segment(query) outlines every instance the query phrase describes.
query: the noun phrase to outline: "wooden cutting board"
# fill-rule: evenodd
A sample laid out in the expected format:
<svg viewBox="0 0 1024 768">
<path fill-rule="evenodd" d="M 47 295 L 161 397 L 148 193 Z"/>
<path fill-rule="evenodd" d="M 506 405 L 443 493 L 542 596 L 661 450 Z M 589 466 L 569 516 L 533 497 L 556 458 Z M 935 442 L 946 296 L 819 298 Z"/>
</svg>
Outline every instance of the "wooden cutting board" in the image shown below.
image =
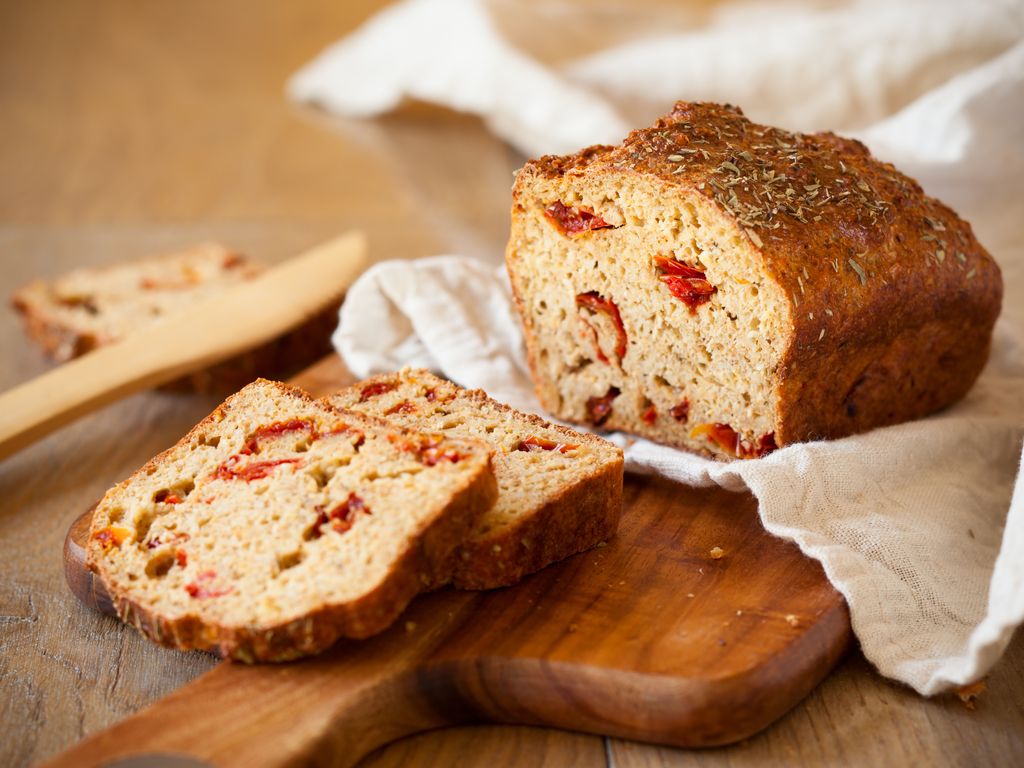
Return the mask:
<svg viewBox="0 0 1024 768">
<path fill-rule="evenodd" d="M 88 766 L 135 754 L 174 753 L 200 758 L 219 766 L 351 765 L 377 747 L 411 733 L 447 725 L 480 722 L 536 724 L 684 747 L 730 744 L 763 729 L 800 701 L 834 667 L 851 638 L 847 608 L 816 562 L 762 530 L 751 495 L 688 488 L 661 479 L 627 475 L 621 531 L 605 545 L 549 567 L 513 587 L 486 592 L 440 591 L 418 598 L 389 631 L 365 641 L 344 641 L 322 656 L 290 664 L 250 666 L 226 662 L 148 708 L 75 746 L 47 765 Z M 84 603 L 109 612 L 110 602 L 83 566 L 83 546 L 88 527 L 87 514 L 69 532 L 64 555 L 69 583 Z M 339 361 L 330 358 L 294 380 L 316 394 L 325 394 L 352 380 Z"/>
</svg>

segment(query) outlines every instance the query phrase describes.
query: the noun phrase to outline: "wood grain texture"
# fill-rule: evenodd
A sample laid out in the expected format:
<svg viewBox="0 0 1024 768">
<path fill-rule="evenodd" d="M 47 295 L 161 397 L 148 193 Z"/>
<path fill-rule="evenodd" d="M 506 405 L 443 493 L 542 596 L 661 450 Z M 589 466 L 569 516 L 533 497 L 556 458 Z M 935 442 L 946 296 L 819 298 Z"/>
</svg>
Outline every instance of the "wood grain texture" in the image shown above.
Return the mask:
<svg viewBox="0 0 1024 768">
<path fill-rule="evenodd" d="M 498 263 L 507 236 L 510 172 L 522 161 L 470 118 L 434 110 L 406 110 L 378 121 L 337 120 L 288 104 L 281 94 L 286 77 L 328 43 L 348 32 L 382 4 L 382 0 L 307 0 L 301 3 L 242 0 L 161 2 L 145 0 L 0 2 L 0 175 L 0 294 L 6 296 L 31 278 L 217 239 L 270 264 L 353 227 L 367 231 L 376 259 L 462 252 Z M 175 440 L 217 403 L 211 397 L 145 393 L 86 417 L 0 465 L 0 765 L 32 765 L 156 701 L 216 665 L 212 657 L 164 652 L 115 621 L 82 608 L 64 586 L 59 553 L 67 526 L 105 490 Z M 609 740 L 609 753 L 616 766 L 701 764 L 706 766 L 819 765 L 1024 765 L 1024 635 L 1018 633 L 973 713 L 954 699 L 924 700 L 878 677 L 858 653 L 849 654 L 835 673 L 775 726 L 736 746 L 693 752 Z M 476 767 L 609 764 L 600 738 L 511 726 L 447 728 L 405 739 L 367 758 L 375 766 L 452 764 Z M 0 388 L 12 387 L 47 369 L 44 359 L 23 340 L 16 315 L 0 311 Z M 694 24 L 710 12 L 694 7 Z"/>
<path fill-rule="evenodd" d="M 52 765 L 94 765 L 105 759 L 147 750 L 189 753 L 225 765 L 284 765 L 293 760 L 315 761 L 328 749 L 335 765 L 347 765 L 392 739 L 439 725 L 489 721 L 545 725 L 681 746 L 706 746 L 733 742 L 761 730 L 805 696 L 830 670 L 848 644 L 849 626 L 844 602 L 826 580 L 819 565 L 761 528 L 754 501 L 747 495 L 696 491 L 660 479 L 629 477 L 625 486 L 623 518 L 618 535 L 603 546 L 549 567 L 510 588 L 485 592 L 444 590 L 418 598 L 390 630 L 367 642 L 345 642 L 321 657 L 285 667 L 226 664 L 147 710 L 60 756 Z M 66 549 L 69 580 L 78 596 L 107 607 L 99 583 L 86 586 L 83 527 L 72 525 Z M 352 378 L 333 356 L 293 382 L 316 395 L 327 394 Z M 288 701 L 287 733 L 275 730 L 268 722 L 283 699 Z M 287 734 L 288 750 L 273 749 Z"/>
<path fill-rule="evenodd" d="M 494 768 L 498 766 L 532 766 L 536 768 L 588 768 L 605 765 L 605 749 L 602 740 L 582 734 L 534 727 L 496 726 L 484 725 L 449 729 L 411 736 L 373 753 L 360 763 L 361 768 L 400 768 L 411 765 L 456 766 L 463 768 Z"/>
</svg>

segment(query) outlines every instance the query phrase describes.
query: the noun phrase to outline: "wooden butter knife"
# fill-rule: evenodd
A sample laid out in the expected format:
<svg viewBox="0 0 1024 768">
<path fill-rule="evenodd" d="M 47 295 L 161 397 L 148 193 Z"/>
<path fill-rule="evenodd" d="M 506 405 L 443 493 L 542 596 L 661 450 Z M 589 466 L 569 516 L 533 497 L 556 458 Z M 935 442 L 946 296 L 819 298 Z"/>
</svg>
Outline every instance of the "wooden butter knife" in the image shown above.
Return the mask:
<svg viewBox="0 0 1024 768">
<path fill-rule="evenodd" d="M 354 231 L 320 245 L 265 272 L 242 285 L 195 304 L 186 311 L 172 315 L 113 344 L 95 350 L 0 395 L 0 461 L 81 416 L 135 392 L 164 384 L 270 341 L 315 316 L 328 304 L 339 299 L 367 264 L 367 247 L 365 235 Z"/>
</svg>

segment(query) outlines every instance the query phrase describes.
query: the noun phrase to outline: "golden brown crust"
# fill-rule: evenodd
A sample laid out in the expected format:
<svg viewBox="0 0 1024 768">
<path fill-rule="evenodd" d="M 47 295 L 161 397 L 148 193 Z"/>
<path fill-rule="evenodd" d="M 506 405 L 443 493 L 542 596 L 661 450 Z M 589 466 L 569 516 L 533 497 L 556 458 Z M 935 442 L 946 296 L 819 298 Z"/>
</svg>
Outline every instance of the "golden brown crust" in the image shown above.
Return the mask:
<svg viewBox="0 0 1024 768">
<path fill-rule="evenodd" d="M 460 589 L 473 590 L 491 589 L 516 583 L 526 576 L 554 563 L 605 542 L 617 532 L 621 514 L 623 478 L 623 464 L 621 459 L 584 481 L 568 487 L 532 515 L 492 535 L 465 541 L 456 551 L 461 561 L 453 568 L 452 585 Z"/>
<path fill-rule="evenodd" d="M 87 548 L 86 564 L 103 582 L 120 617 L 160 645 L 183 650 L 201 650 L 248 663 L 259 661 L 279 662 L 321 652 L 343 637 L 364 638 L 385 630 L 416 595 L 446 577 L 454 547 L 463 540 L 480 513 L 492 505 L 497 495 L 497 486 L 488 461 L 488 469 L 467 480 L 454 494 L 447 511 L 433 522 L 394 563 L 388 576 L 376 589 L 354 601 L 340 605 L 328 605 L 310 614 L 272 626 L 213 626 L 192 614 L 171 619 L 151 610 L 119 592 L 106 576 L 96 535 L 105 523 L 97 515 L 93 518 Z M 232 406 L 230 397 L 195 426 L 179 443 L 184 443 L 222 421 Z M 162 463 L 176 447 L 172 447 L 154 457 L 128 478 L 110 490 L 109 494 L 148 474 Z M 278 389 L 282 394 L 330 408 L 330 404 L 315 399 L 303 390 L 282 383 L 259 380 Z M 395 425 L 368 415 L 334 409 L 348 421 L 395 430 Z"/>
<path fill-rule="evenodd" d="M 777 375 L 778 407 L 775 438 L 779 445 L 811 439 L 837 437 L 926 415 L 953 403 L 967 392 L 986 362 L 992 329 L 1001 307 L 1002 283 L 999 267 L 975 237 L 969 224 L 891 165 L 875 159 L 861 143 L 829 133 L 800 134 L 751 123 L 735 106 L 678 102 L 671 113 L 648 128 L 632 132 L 618 148 L 589 148 L 567 158 L 545 157 L 527 164 L 517 178 L 513 199 L 524 196 L 530 176 L 637 173 L 669 195 L 684 191 L 704 196 L 739 227 L 760 254 L 767 272 L 787 294 L 794 326 Z"/>
<path fill-rule="evenodd" d="M 451 583 L 459 589 L 490 589 L 510 585 L 550 564 L 591 548 L 613 536 L 619 525 L 623 479 L 623 460 L 620 453 L 618 460 L 570 486 L 535 512 L 486 537 L 466 540 L 456 551 L 457 561 L 452 569 Z M 486 402 L 505 412 L 540 428 L 552 429 L 564 435 L 567 441 L 583 444 L 607 445 L 603 438 L 588 432 L 580 432 L 548 422 L 536 415 L 520 412 L 489 397 L 484 390 L 467 390 L 467 396 L 482 403 Z"/>
<path fill-rule="evenodd" d="M 56 320 L 42 309 L 32 297 L 45 288 L 45 284 L 38 280 L 28 284 L 14 294 L 11 299 L 11 305 L 22 318 L 26 335 L 40 346 L 46 355 L 57 362 L 64 362 L 84 354 L 99 345 L 99 340 L 92 334 L 82 332 Z"/>
</svg>

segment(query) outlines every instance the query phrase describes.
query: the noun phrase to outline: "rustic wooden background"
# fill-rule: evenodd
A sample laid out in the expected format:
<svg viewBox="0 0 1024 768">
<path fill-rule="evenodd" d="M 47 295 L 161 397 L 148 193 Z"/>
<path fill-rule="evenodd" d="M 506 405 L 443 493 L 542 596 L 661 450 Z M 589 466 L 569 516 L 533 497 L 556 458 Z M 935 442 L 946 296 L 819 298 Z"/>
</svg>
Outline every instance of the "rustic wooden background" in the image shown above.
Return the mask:
<svg viewBox="0 0 1024 768">
<path fill-rule="evenodd" d="M 38 2 L 0 3 L 0 293 L 6 295 L 31 277 L 215 238 L 272 263 L 352 226 L 367 230 L 376 259 L 459 251 L 497 262 L 506 236 L 508 192 L 518 158 L 472 119 L 418 106 L 374 122 L 342 121 L 291 105 L 282 97 L 285 77 L 324 46 L 360 23 L 382 4 L 373 0 L 279 3 L 268 0 L 185 1 L 125 0 Z M 215 404 L 203 397 L 146 393 L 95 414 L 0 465 L 0 765 L 30 765 L 159 698 L 214 665 L 209 657 L 160 650 L 118 624 L 81 608 L 63 586 L 60 544 L 68 524 L 109 486 L 176 439 Z M 951 696 L 929 701 L 879 678 L 855 651 L 812 696 L 767 732 L 731 748 L 688 752 L 550 730 L 501 726 L 448 729 L 405 739 L 367 758 L 365 765 L 557 766 L 822 765 L 1024 765 L 1024 636 L 1018 635 L 973 712 Z M 23 342 L 14 313 L 0 311 L 1 388 L 22 382 L 47 368 L 38 353 Z"/>
</svg>

